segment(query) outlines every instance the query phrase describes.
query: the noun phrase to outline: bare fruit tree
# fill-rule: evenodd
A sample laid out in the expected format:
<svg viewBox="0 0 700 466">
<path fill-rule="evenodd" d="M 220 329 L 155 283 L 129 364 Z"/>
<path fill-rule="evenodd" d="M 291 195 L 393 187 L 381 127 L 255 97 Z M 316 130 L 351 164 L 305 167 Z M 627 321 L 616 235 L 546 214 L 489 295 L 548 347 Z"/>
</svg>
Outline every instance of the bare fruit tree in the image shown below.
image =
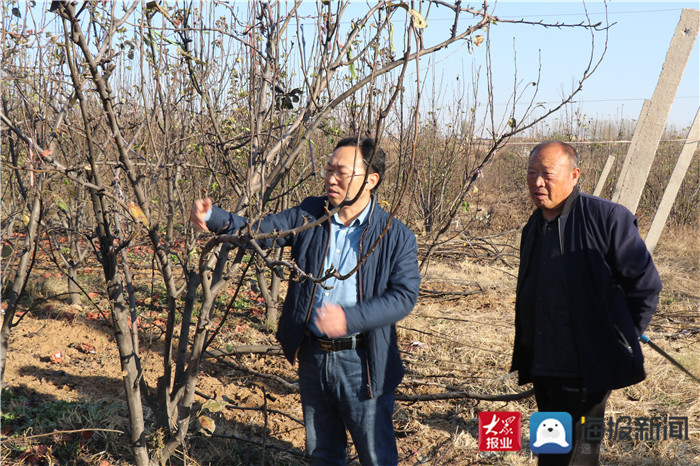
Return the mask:
<svg viewBox="0 0 700 466">
<path fill-rule="evenodd" d="M 486 145 L 474 146 L 474 120 L 442 135 L 438 120 L 421 119 L 422 80 L 406 80 L 407 70 L 420 77 L 422 60 L 456 43 L 480 46 L 490 26 L 498 21 L 485 1 L 479 9 L 439 0 L 406 3 L 383 1 L 360 6 L 347 1 L 271 2 L 175 2 L 174 7 L 156 2 L 52 2 L 46 5 L 3 6 L 4 43 L 2 108 L 3 158 L 3 288 L 2 367 L 4 371 L 9 336 L 39 245 L 43 245 L 69 281 L 70 300 L 82 292 L 76 273 L 88 255 L 100 264 L 113 330 L 119 351 L 130 422 L 130 439 L 136 465 L 163 463 L 185 446 L 195 413 L 195 390 L 202 359 L 230 314 L 241 287 L 254 285 L 266 300 L 266 326 L 274 327 L 285 279 L 325 280 L 298 268 L 274 242 L 296 231 L 259 234 L 254 223 L 267 214 L 287 208 L 309 195 L 322 193 L 321 171 L 336 139 L 347 134 L 367 135 L 390 144 L 387 132 L 398 133 L 396 166 L 384 186 L 392 216 L 398 214 L 409 191 L 419 199 L 423 225 L 437 245 L 476 180 L 505 140 L 556 111 L 556 106 L 528 121 L 532 106 L 511 123 L 498 123 L 489 115 L 491 140 Z M 249 218 L 249 225 L 235 235 L 212 237 L 204 247 L 187 221 L 191 202 L 203 195 Z M 155 381 L 143 372 L 143 297 L 162 296 L 166 319 L 162 334 L 161 370 Z M 423 35 L 433 9 L 449 12 L 453 23 L 433 44 Z M 147 245 L 153 266 L 150 275 L 140 272 L 131 254 L 137 244 Z M 592 58 L 580 84 L 596 69 Z M 219 298 L 226 289 L 235 289 L 229 302 Z M 513 102 L 524 97 L 518 85 L 513 88 Z M 211 419 L 199 418 L 205 431 L 213 426 Z M 146 423 L 145 406 L 153 413 L 153 423 Z M 573 25 L 596 31 L 594 24 Z"/>
</svg>

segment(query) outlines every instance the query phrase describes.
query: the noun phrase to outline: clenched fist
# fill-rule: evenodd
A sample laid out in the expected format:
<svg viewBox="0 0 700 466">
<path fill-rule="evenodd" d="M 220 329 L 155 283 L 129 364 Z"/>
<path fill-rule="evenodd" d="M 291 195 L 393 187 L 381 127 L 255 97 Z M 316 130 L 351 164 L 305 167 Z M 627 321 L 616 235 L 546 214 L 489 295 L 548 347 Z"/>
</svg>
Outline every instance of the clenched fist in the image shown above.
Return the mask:
<svg viewBox="0 0 700 466">
<path fill-rule="evenodd" d="M 325 303 L 322 307 L 317 310 L 317 316 L 315 320 L 315 323 L 318 329 L 329 338 L 339 338 L 347 335 L 347 322 L 345 312 L 340 305 L 332 303 Z"/>
</svg>

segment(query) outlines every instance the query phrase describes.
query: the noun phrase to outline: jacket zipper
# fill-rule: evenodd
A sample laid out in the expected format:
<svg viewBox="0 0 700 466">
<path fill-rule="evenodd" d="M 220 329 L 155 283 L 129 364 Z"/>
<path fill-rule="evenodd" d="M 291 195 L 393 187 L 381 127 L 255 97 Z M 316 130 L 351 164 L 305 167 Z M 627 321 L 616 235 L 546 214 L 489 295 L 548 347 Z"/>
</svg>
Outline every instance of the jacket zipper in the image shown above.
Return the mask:
<svg viewBox="0 0 700 466">
<path fill-rule="evenodd" d="M 367 385 L 368 395 L 371 400 L 373 396 L 371 385 L 371 375 L 369 363 L 370 355 L 369 349 L 369 345 L 365 345 L 365 367 L 367 374 Z M 362 303 L 363 299 L 362 292 L 362 287 L 361 270 L 362 266 L 361 264 L 357 271 L 358 295 L 358 302 Z M 360 238 L 358 252 L 358 264 L 361 259 L 363 247 L 362 247 L 364 238 L 369 228 L 369 220 L 371 220 L 371 211 L 370 213 L 370 217 L 368 220 L 368 224 L 365 228 Z"/>
<path fill-rule="evenodd" d="M 619 342 L 623 345 L 628 352 L 630 356 L 633 356 L 633 349 L 624 335 L 615 324 L 614 328 L 618 335 Z"/>
</svg>

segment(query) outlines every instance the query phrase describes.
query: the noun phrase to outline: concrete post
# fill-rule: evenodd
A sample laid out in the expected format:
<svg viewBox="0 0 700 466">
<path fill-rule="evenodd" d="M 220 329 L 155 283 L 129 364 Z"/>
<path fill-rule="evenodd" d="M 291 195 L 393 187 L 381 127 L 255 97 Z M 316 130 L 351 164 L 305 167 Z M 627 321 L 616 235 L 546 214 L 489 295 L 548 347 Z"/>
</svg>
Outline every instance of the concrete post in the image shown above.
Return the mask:
<svg viewBox="0 0 700 466">
<path fill-rule="evenodd" d="M 653 220 L 649 231 L 645 239 L 646 246 L 652 254 L 659 239 L 684 177 L 688 169 L 694 154 L 696 152 L 700 138 L 700 108 L 696 115 L 693 123 L 690 129 L 678 160 L 675 166 L 661 201 Z"/>
<path fill-rule="evenodd" d="M 636 210 L 660 140 L 678 88 L 700 28 L 700 10 L 683 9 L 681 17 L 669 47 L 663 67 L 646 116 L 640 124 L 638 123 L 635 133 L 640 132 L 638 143 L 633 154 L 627 154 L 634 159 L 629 163 L 635 167 L 629 170 L 625 179 L 620 178 L 621 186 L 619 193 L 619 198 L 614 200 L 624 205 L 634 213 Z"/>
<path fill-rule="evenodd" d="M 615 156 L 609 154 L 609 156 L 603 169 L 594 191 L 593 196 L 599 196 L 602 190 L 609 175 L 610 170 L 615 160 Z"/>
<path fill-rule="evenodd" d="M 619 202 L 622 187 L 629 185 L 629 175 L 633 160 L 639 151 L 638 148 L 640 144 L 641 135 L 643 134 L 640 128 L 644 127 L 645 123 L 644 122 L 648 114 L 651 103 L 650 99 L 645 99 L 642 106 L 632 138 L 613 192 L 611 199 L 614 202 Z"/>
</svg>

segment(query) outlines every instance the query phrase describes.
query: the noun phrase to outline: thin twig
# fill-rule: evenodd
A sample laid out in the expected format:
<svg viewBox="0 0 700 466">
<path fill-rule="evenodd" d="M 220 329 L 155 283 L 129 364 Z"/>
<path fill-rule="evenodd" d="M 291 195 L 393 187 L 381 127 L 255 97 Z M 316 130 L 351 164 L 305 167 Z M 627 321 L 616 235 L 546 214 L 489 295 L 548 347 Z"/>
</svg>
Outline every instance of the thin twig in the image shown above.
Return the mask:
<svg viewBox="0 0 700 466">
<path fill-rule="evenodd" d="M 277 376 L 271 374 L 267 374 L 254 371 L 246 367 L 239 365 L 237 365 L 225 360 L 224 358 L 218 355 L 213 354 L 208 351 L 203 352 L 217 359 L 218 361 L 231 368 L 254 375 L 259 377 L 268 379 L 272 380 L 281 384 L 291 391 L 298 391 L 298 387 L 295 385 Z"/>
<path fill-rule="evenodd" d="M 484 289 L 463 292 L 457 291 L 443 291 L 437 290 L 419 289 L 419 295 L 435 297 L 433 296 L 448 296 L 452 295 L 461 296 L 466 296 L 483 293 Z"/>
<path fill-rule="evenodd" d="M 7 438 L 0 441 L 0 444 L 3 444 L 7 442 L 20 441 L 49 436 L 52 436 L 56 434 L 60 434 L 86 432 L 111 432 L 115 433 L 124 434 L 124 432 L 119 430 L 111 429 L 89 428 L 83 429 L 54 431 L 50 433 L 40 434 L 30 436 L 26 436 L 14 438 Z"/>
</svg>

